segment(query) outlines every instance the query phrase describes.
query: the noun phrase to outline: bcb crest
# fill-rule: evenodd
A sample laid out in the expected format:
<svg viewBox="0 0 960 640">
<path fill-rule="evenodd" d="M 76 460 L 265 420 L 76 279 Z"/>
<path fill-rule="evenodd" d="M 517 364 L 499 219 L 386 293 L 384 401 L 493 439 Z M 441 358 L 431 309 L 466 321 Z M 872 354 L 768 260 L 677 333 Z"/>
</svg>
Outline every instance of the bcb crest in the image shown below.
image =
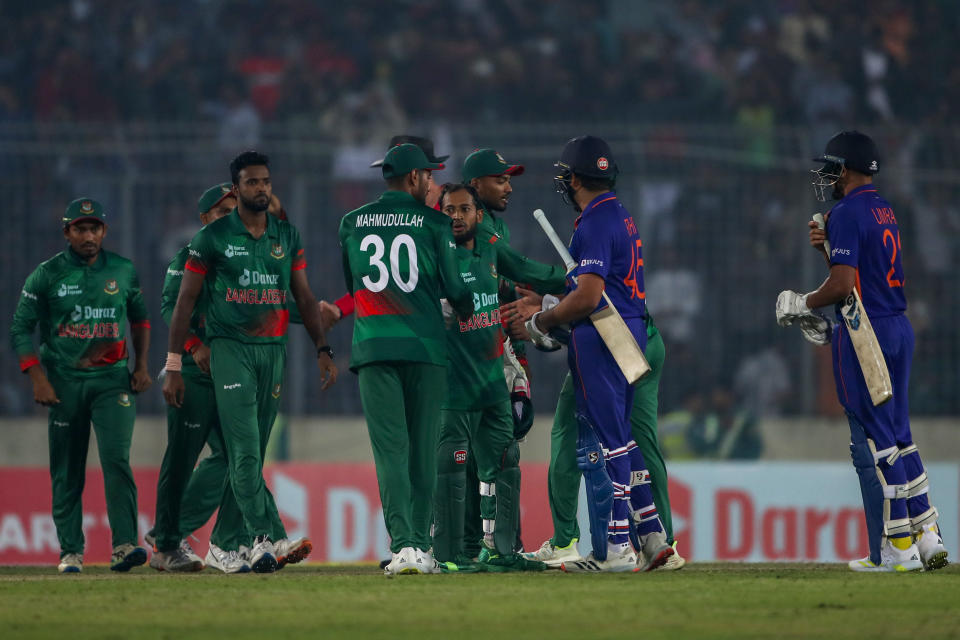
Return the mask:
<svg viewBox="0 0 960 640">
<path fill-rule="evenodd" d="M 104 292 L 110 295 L 114 295 L 118 293 L 119 289 L 116 279 L 112 279 L 105 282 L 104 288 Z"/>
<path fill-rule="evenodd" d="M 281 244 L 274 244 L 273 243 L 270 256 L 278 260 L 285 257 L 285 253 L 283 248 Z"/>
</svg>

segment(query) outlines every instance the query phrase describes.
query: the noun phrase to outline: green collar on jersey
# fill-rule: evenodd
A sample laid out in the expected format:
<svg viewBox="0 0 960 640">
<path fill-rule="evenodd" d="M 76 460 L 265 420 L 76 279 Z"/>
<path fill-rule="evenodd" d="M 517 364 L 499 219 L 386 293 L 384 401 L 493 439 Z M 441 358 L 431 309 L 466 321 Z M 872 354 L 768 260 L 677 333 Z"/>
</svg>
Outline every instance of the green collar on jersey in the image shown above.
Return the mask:
<svg viewBox="0 0 960 640">
<path fill-rule="evenodd" d="M 414 204 L 425 207 L 426 205 L 417 200 L 410 194 L 404 191 L 390 190 L 386 190 L 378 199 L 379 202 L 393 202 Z"/>
<path fill-rule="evenodd" d="M 252 234 L 247 229 L 239 215 L 238 208 L 234 208 L 229 215 L 230 230 L 237 234 L 245 234 L 253 238 Z M 269 213 L 265 212 L 266 219 L 266 227 L 265 232 L 261 238 L 266 237 L 276 238 L 279 237 L 279 222 L 277 218 Z"/>
<path fill-rule="evenodd" d="M 69 245 L 64 253 L 68 262 L 74 265 L 82 267 L 87 267 L 93 270 L 98 270 L 102 269 L 106 261 L 104 250 L 101 248 L 97 255 L 96 259 L 92 265 L 88 265 L 87 261 L 74 252 L 72 248 Z"/>
</svg>

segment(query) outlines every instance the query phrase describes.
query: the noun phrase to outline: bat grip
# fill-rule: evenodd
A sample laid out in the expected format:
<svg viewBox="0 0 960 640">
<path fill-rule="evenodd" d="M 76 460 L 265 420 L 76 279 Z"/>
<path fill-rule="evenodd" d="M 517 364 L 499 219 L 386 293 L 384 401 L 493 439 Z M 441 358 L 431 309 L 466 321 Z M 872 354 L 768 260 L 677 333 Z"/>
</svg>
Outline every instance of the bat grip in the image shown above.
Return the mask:
<svg viewBox="0 0 960 640">
<path fill-rule="evenodd" d="M 819 229 L 825 230 L 825 222 L 824 217 L 821 213 L 817 213 L 813 215 L 813 219 L 817 224 Z M 830 255 L 830 246 L 829 241 L 826 237 L 823 244 L 828 259 L 829 261 Z"/>
<path fill-rule="evenodd" d="M 563 261 L 568 272 L 577 266 L 576 265 L 566 246 L 560 238 L 545 215 L 542 209 L 538 209 L 533 212 L 533 216 L 539 224 L 559 255 Z"/>
</svg>

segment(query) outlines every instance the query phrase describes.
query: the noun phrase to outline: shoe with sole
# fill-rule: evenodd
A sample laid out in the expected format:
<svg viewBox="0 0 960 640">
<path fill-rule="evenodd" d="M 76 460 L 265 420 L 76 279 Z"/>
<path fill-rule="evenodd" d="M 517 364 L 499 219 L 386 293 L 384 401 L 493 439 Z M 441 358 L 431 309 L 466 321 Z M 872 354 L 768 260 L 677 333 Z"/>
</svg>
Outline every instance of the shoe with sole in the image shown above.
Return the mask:
<svg viewBox="0 0 960 640">
<path fill-rule="evenodd" d="M 571 573 L 583 572 L 587 573 L 610 572 L 633 572 L 637 566 L 637 557 L 632 548 L 628 545 L 624 550 L 616 552 L 609 549 L 605 560 L 597 560 L 592 552 L 585 558 L 572 561 L 564 561 L 560 567 L 564 572 Z"/>
<path fill-rule="evenodd" d="M 226 574 L 243 573 L 251 572 L 251 568 L 246 558 L 240 551 L 226 551 L 211 542 L 205 558 L 206 565 L 221 571 Z"/>
<path fill-rule="evenodd" d="M 384 569 L 384 574 L 389 576 L 400 575 L 410 575 L 422 573 L 421 572 L 417 562 L 417 551 L 412 547 L 404 547 L 398 552 L 394 554 L 391 561 Z"/>
<path fill-rule="evenodd" d="M 203 570 L 204 566 L 203 562 L 198 559 L 193 559 L 186 555 L 181 548 L 170 551 L 159 551 L 154 553 L 150 560 L 149 565 L 154 568 L 160 571 L 183 572 L 195 572 Z"/>
<path fill-rule="evenodd" d="M 637 562 L 634 572 L 648 572 L 663 566 L 674 553 L 674 548 L 667 543 L 665 532 L 660 531 L 647 534 L 640 537 L 640 541 L 642 549 L 641 553 L 637 557 Z"/>
<path fill-rule="evenodd" d="M 57 568 L 59 573 L 63 574 L 68 573 L 82 573 L 83 558 L 82 554 L 76 553 L 63 554 Z"/>
<path fill-rule="evenodd" d="M 193 550 L 187 538 L 181 540 L 179 548 L 180 551 L 184 553 L 184 555 L 192 561 L 199 562 L 202 566 L 203 562 L 201 557 Z"/>
<path fill-rule="evenodd" d="M 278 565 L 275 546 L 268 536 L 262 535 L 255 539 L 253 548 L 250 553 L 250 565 L 253 571 L 257 573 L 271 573 L 276 571 Z"/>
<path fill-rule="evenodd" d="M 859 572 L 906 572 L 922 570 L 924 566 L 917 545 L 913 543 L 907 550 L 898 550 L 889 540 L 885 540 L 881 549 L 881 564 L 874 564 L 868 556 L 862 559 L 849 561 L 848 566 L 851 570 Z"/>
<path fill-rule="evenodd" d="M 421 573 L 426 574 L 438 574 L 443 572 L 440 563 L 435 559 L 430 550 L 415 549 L 416 561 Z"/>
<path fill-rule="evenodd" d="M 576 546 L 578 541 L 575 537 L 567 546 L 559 547 L 554 545 L 551 540 L 545 541 L 537 551 L 523 553 L 522 556 L 528 560 L 542 562 L 550 569 L 560 569 L 563 562 L 574 562 L 582 560 Z"/>
<path fill-rule="evenodd" d="M 656 569 L 659 571 L 672 571 L 681 569 L 685 566 L 686 561 L 679 553 L 677 549 L 677 540 L 672 544 L 673 552 L 661 566 Z"/>
<path fill-rule="evenodd" d="M 937 524 L 932 524 L 924 527 L 916 539 L 916 543 L 925 569 L 929 571 L 944 568 L 949 564 L 948 559 L 948 553 L 944 545 L 938 529 Z"/>
<path fill-rule="evenodd" d="M 516 553 L 510 553 L 512 554 L 500 555 L 490 558 L 486 563 L 477 563 L 484 566 L 486 572 L 497 573 L 504 572 L 539 571 L 543 571 L 547 569 L 547 565 L 543 562 L 525 559 L 522 554 Z"/>
<path fill-rule="evenodd" d="M 131 568 L 142 565 L 147 561 L 147 552 L 145 548 L 134 545 L 130 543 L 126 543 L 114 547 L 111 558 L 110 570 L 120 572 L 128 572 Z"/>
<path fill-rule="evenodd" d="M 278 570 L 289 564 L 295 564 L 305 560 L 312 550 L 312 544 L 310 540 L 306 538 L 297 538 L 292 540 L 284 538 L 275 543 L 276 556 L 278 565 Z"/>
<path fill-rule="evenodd" d="M 144 535 L 144 541 L 146 545 L 151 551 L 156 552 L 158 551 L 156 540 L 155 529 L 152 529 L 145 534 Z"/>
</svg>

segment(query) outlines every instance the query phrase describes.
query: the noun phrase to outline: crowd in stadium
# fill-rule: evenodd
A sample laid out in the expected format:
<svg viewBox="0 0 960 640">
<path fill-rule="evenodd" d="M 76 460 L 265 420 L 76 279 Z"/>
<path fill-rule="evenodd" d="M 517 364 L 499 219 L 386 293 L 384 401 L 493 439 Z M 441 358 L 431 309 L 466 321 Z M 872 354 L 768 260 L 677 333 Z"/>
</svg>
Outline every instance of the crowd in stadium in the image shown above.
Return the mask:
<svg viewBox="0 0 960 640">
<path fill-rule="evenodd" d="M 0 121 L 89 121 L 126 120 L 179 121 L 230 117 L 246 122 L 303 120 L 337 132 L 342 111 L 364 114 L 371 120 L 398 114 L 482 119 L 557 120 L 594 116 L 703 121 L 705 112 L 717 120 L 758 125 L 818 123 L 840 115 L 860 121 L 942 122 L 960 103 L 960 69 L 933 67 L 925 62 L 951 49 L 960 18 L 958 6 L 952 2 L 870 3 L 866 13 L 831 0 L 728 1 L 686 0 L 675 3 L 474 0 L 414 0 L 392 3 L 382 20 L 376 0 L 361 0 L 342 5 L 304 0 L 176 0 L 160 3 L 137 0 L 74 0 L 70 2 L 15 3 L 5 7 L 0 40 Z"/>
</svg>

